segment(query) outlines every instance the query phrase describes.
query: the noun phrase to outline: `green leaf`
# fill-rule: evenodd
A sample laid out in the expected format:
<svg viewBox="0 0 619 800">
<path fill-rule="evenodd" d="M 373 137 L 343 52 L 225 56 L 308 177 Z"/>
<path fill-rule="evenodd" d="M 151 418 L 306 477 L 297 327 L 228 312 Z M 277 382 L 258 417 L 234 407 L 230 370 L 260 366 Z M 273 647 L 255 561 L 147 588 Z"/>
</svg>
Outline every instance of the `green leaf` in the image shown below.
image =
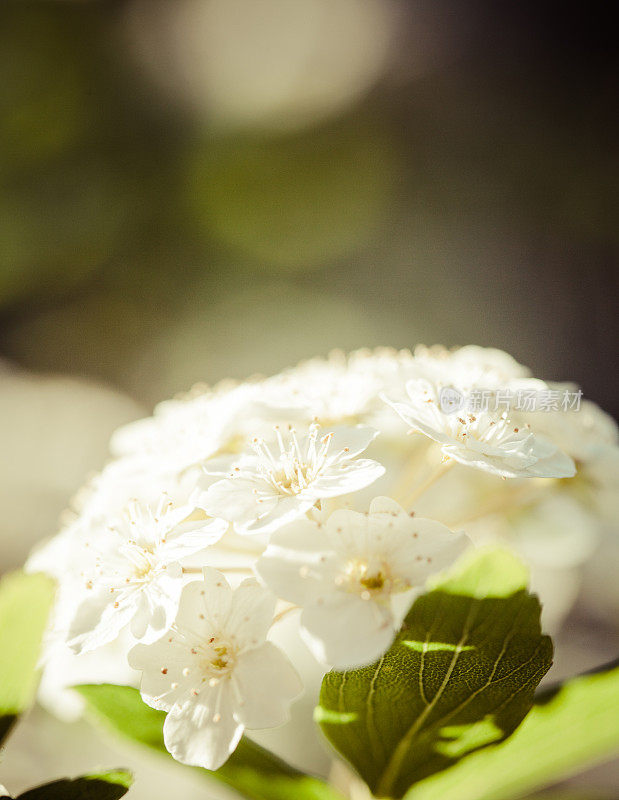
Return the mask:
<svg viewBox="0 0 619 800">
<path fill-rule="evenodd" d="M 123 770 L 116 770 L 95 775 L 84 776 L 73 780 L 69 779 L 63 779 L 46 784 L 27 791 L 19 796 L 16 800 L 117 800 L 125 795 L 132 783 L 132 774 Z"/>
<path fill-rule="evenodd" d="M 471 755 L 450 769 L 418 784 L 410 791 L 410 800 L 514 800 L 611 758 L 619 754 L 619 667 L 569 680 L 558 689 L 542 695 L 522 725 L 506 743 Z"/>
<path fill-rule="evenodd" d="M 203 774 L 231 786 L 251 800 L 341 800 L 341 796 L 320 780 L 297 771 L 246 737 L 243 737 L 236 750 L 225 764 L 217 771 L 199 770 Z M 134 741 L 147 746 L 171 758 L 164 745 L 162 729 L 166 713 L 151 708 L 143 703 L 137 690 L 130 687 L 103 684 L 99 685 L 84 685 L 75 687 L 86 701 L 88 714 L 109 728 Z"/>
<path fill-rule="evenodd" d="M 26 710 L 32 702 L 38 681 L 37 666 L 42 638 L 54 595 L 53 581 L 43 575 L 17 572 L 6 575 L 0 583 L 0 744 L 19 714 Z"/>
<path fill-rule="evenodd" d="M 413 604 L 392 647 L 376 664 L 357 670 L 328 673 L 324 678 L 316 718 L 330 742 L 346 757 L 378 797 L 401 797 L 412 784 L 455 763 L 466 754 L 508 737 L 532 707 L 534 690 L 552 662 L 552 645 L 549 638 L 540 634 L 540 602 L 526 591 L 527 572 L 513 555 L 499 550 L 478 550 Z"/>
</svg>

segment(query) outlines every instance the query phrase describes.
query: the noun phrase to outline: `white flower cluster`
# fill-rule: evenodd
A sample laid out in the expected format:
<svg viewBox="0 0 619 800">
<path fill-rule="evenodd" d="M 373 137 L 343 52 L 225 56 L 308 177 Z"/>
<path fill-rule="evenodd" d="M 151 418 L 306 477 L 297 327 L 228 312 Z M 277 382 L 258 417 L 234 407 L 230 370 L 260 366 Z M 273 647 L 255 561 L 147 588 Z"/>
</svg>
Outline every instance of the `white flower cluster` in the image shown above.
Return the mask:
<svg viewBox="0 0 619 800">
<path fill-rule="evenodd" d="M 548 503 L 572 504 L 591 523 L 585 534 L 593 540 L 595 523 L 607 513 L 619 452 L 616 426 L 595 405 L 585 402 L 579 413 L 524 414 L 517 409 L 460 414 L 443 410 L 437 398 L 447 386 L 459 392 L 541 390 L 549 387 L 503 352 L 470 346 L 453 351 L 418 348 L 415 353 L 379 350 L 310 361 L 274 377 L 196 390 L 184 398 L 161 403 L 153 417 L 123 427 L 112 438 L 113 461 L 81 492 L 62 532 L 32 555 L 28 569 L 50 571 L 60 584 L 42 688 L 49 701 L 59 687 L 82 682 L 138 682 L 145 703 L 167 712 L 164 733 L 167 749 L 180 761 L 213 769 L 225 762 L 245 731 L 279 726 L 287 720 L 290 703 L 304 690 L 295 666 L 273 641 L 280 619 L 295 614 L 308 654 L 327 667 L 348 668 L 371 663 L 389 647 L 409 606 L 430 575 L 447 567 L 475 540 L 506 539 L 527 556 L 535 569 L 536 547 L 549 562 L 543 543 L 518 535 L 526 518 L 529 528 L 549 516 Z M 577 541 L 578 557 L 563 557 L 569 568 L 585 556 L 592 543 Z M 555 552 L 572 545 L 568 531 L 552 540 Z"/>
</svg>

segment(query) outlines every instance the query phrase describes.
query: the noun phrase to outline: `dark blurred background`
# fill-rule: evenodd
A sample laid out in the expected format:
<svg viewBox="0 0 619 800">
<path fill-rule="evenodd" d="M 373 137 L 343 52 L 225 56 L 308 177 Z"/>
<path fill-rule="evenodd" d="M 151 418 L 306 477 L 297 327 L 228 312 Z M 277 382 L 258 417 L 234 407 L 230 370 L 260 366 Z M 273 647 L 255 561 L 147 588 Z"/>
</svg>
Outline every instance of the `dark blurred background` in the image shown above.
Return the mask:
<svg viewBox="0 0 619 800">
<path fill-rule="evenodd" d="M 613 4 L 490 3 L 441 0 L 126 0 L 114 2 L 1 2 L 0 10 L 0 355 L 30 370 L 90 376 L 149 404 L 199 381 L 273 370 L 335 346 L 481 343 L 503 347 L 546 377 L 574 379 L 610 412 L 619 412 L 615 360 L 617 337 L 617 56 Z"/>
</svg>

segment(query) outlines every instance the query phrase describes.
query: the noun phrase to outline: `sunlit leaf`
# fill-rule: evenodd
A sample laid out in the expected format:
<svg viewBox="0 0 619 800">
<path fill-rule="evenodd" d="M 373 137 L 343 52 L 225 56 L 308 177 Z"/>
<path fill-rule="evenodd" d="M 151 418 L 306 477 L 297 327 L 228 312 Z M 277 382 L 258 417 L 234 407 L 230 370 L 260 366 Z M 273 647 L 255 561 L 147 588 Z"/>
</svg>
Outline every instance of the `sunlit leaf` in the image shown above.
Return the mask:
<svg viewBox="0 0 619 800">
<path fill-rule="evenodd" d="M 244 736 L 236 750 L 225 764 L 216 771 L 199 770 L 202 774 L 231 786 L 251 800 L 342 800 L 336 792 L 320 780 L 297 771 Z M 107 727 L 134 741 L 147 746 L 171 758 L 164 745 L 162 731 L 165 713 L 152 709 L 143 703 L 137 690 L 130 687 L 102 684 L 76 687 L 86 701 L 88 712 Z"/>
<path fill-rule="evenodd" d="M 467 754 L 503 739 L 515 730 L 532 706 L 534 690 L 552 662 L 551 640 L 540 632 L 540 602 L 526 591 L 527 576 L 523 566 L 513 555 L 497 550 L 478 551 L 462 565 L 414 603 L 392 648 L 376 664 L 357 670 L 328 673 L 324 678 L 316 719 L 335 748 L 348 759 L 378 797 L 401 797 L 413 783 L 448 767 Z"/>
<path fill-rule="evenodd" d="M 39 656 L 41 641 L 53 599 L 54 589 L 52 581 L 44 575 L 28 575 L 18 572 L 5 576 L 0 583 L 0 741 L 4 739 L 17 716 L 30 706 L 36 689 L 38 677 L 36 668 Z"/>
<path fill-rule="evenodd" d="M 602 672 L 583 676 L 566 682 L 558 689 L 542 695 L 529 715 L 512 737 L 501 746 L 473 754 L 445 772 L 430 778 L 413 787 L 406 800 L 515 800 L 594 765 L 619 755 L 619 667 Z"/>
</svg>

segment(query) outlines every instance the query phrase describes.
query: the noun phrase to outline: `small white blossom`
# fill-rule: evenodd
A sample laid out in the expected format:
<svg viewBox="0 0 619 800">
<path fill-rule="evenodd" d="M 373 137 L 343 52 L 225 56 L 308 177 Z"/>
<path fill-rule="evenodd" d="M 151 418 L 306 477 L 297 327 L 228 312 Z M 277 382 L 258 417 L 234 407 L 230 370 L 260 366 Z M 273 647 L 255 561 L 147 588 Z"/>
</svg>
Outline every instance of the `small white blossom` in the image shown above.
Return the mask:
<svg viewBox="0 0 619 800">
<path fill-rule="evenodd" d="M 133 422 L 118 429 L 111 439 L 111 449 L 115 455 L 123 456 L 141 454 L 162 462 L 169 471 L 179 471 L 201 463 L 229 444 L 244 428 L 248 418 L 253 416 L 253 405 L 260 400 L 260 383 L 246 383 L 237 385 L 224 384 L 216 389 L 189 395 L 185 398 L 166 401 L 158 405 L 152 417 Z"/>
<path fill-rule="evenodd" d="M 379 432 L 367 427 L 343 427 L 321 435 L 318 425 L 312 425 L 307 435 L 300 439 L 292 428 L 285 436 L 276 428 L 276 440 L 270 443 L 260 439 L 254 439 L 254 453 L 206 462 L 205 471 L 211 475 L 229 475 L 209 486 L 199 504 L 207 513 L 233 522 L 238 533 L 270 532 L 292 520 L 302 516 L 323 499 L 351 493 L 368 486 L 384 473 L 384 467 L 376 461 L 358 458 Z"/>
<path fill-rule="evenodd" d="M 82 522 L 117 517 L 130 503 L 138 498 L 140 503 L 156 506 L 162 496 L 166 496 L 177 507 L 189 505 L 197 483 L 202 473 L 199 468 L 189 468 L 180 473 L 168 469 L 166 464 L 147 454 L 136 454 L 111 461 L 100 473 L 96 475 L 77 493 L 72 502 L 73 511 Z"/>
<path fill-rule="evenodd" d="M 384 406 L 379 399 L 381 391 L 392 392 L 405 383 L 413 358 L 410 352 L 378 347 L 376 350 L 359 350 L 347 355 L 340 351 L 332 351 L 327 359 L 317 358 L 302 362 L 295 367 L 265 380 L 262 384 L 262 391 L 265 404 L 286 406 L 291 419 L 309 423 L 315 420 L 324 426 L 357 424 L 361 422 L 372 425 L 384 417 Z"/>
<path fill-rule="evenodd" d="M 296 672 L 284 654 L 265 638 L 273 620 L 275 597 L 252 579 L 246 580 L 233 592 L 222 574 L 213 569 L 204 568 L 202 580 L 193 581 L 185 586 L 175 622 L 162 638 L 150 645 L 138 645 L 130 651 L 129 660 L 134 669 L 142 670 L 141 693 L 143 700 L 154 708 L 168 712 L 163 729 L 165 745 L 174 758 L 184 763 L 213 770 L 221 766 L 235 749 L 245 728 L 256 729 L 276 727 L 287 721 L 290 702 L 302 692 L 302 685 Z"/>
<path fill-rule="evenodd" d="M 564 489 L 597 514 L 604 523 L 615 523 L 619 514 L 619 429 L 616 422 L 593 402 L 584 399 L 579 410 L 544 412 L 540 411 L 521 415 L 522 419 L 556 443 L 576 462 L 578 472 L 574 480 L 565 485 Z M 573 390 L 577 387 L 563 385 L 563 391 Z"/>
<path fill-rule="evenodd" d="M 82 570 L 81 590 L 77 600 L 79 604 L 70 628 L 69 643 L 76 652 L 93 650 L 115 639 L 123 628 L 130 625 L 131 633 L 137 638 L 151 641 L 159 636 L 170 624 L 176 612 L 183 583 L 182 568 L 183 560 L 218 540 L 228 526 L 221 520 L 200 518 L 188 507 L 175 508 L 164 496 L 154 512 L 151 506 L 131 503 L 123 515 L 111 521 L 106 529 L 94 526 L 89 540 L 84 541 L 84 556 L 88 562 Z"/>
<path fill-rule="evenodd" d="M 299 520 L 274 534 L 269 546 L 256 567 L 258 574 L 277 595 L 302 607 L 301 626 L 307 644 L 318 659 L 335 667 L 346 668 L 370 663 L 381 655 L 390 645 L 410 602 L 412 590 L 423 585 L 428 576 L 450 565 L 468 546 L 469 541 L 465 534 L 452 532 L 439 522 L 412 517 L 391 499 L 380 497 L 371 502 L 369 514 L 345 510 L 334 511 L 324 524 L 308 520 Z"/>
<path fill-rule="evenodd" d="M 426 347 L 419 345 L 415 350 L 411 377 L 421 377 L 443 381 L 445 385 L 455 385 L 464 390 L 475 388 L 497 389 L 502 387 L 519 385 L 534 388 L 541 388 L 545 386 L 544 382 L 533 378 L 529 369 L 519 363 L 510 355 L 502 350 L 471 345 L 448 350 L 441 346 Z"/>
<path fill-rule="evenodd" d="M 518 425 L 511 420 L 508 415 L 482 409 L 474 413 L 464 412 L 448 413 L 442 409 L 439 399 L 440 385 L 421 378 L 407 382 L 406 388 L 410 400 L 404 402 L 394 402 L 384 398 L 410 427 L 440 444 L 444 456 L 469 466 L 508 478 L 526 477 L 566 478 L 575 475 L 575 463 L 553 443 L 544 437 L 533 433 L 528 424 Z"/>
</svg>

